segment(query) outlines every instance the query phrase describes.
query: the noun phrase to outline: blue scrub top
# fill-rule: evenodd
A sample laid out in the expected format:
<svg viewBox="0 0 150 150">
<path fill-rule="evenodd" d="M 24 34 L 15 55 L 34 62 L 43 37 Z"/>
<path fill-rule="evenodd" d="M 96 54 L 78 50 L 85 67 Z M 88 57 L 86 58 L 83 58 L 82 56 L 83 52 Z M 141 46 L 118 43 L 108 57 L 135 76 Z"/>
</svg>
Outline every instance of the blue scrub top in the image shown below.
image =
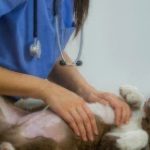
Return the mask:
<svg viewBox="0 0 150 150">
<path fill-rule="evenodd" d="M 36 58 L 30 55 L 29 47 L 33 42 L 33 0 L 0 0 L 0 66 L 15 71 L 36 76 L 43 78 L 47 78 L 53 67 L 57 59 L 60 55 L 57 42 L 54 13 L 54 4 L 53 6 L 55 0 L 38 0 L 38 34 L 42 47 L 42 53 L 40 58 Z M 74 4 L 73 0 L 58 0 L 59 4 L 57 9 L 58 9 L 60 29 L 59 28 L 61 38 L 62 48 L 64 49 L 66 44 L 74 30 L 75 29 L 74 24 L 74 16 L 73 12 L 74 8 Z"/>
</svg>

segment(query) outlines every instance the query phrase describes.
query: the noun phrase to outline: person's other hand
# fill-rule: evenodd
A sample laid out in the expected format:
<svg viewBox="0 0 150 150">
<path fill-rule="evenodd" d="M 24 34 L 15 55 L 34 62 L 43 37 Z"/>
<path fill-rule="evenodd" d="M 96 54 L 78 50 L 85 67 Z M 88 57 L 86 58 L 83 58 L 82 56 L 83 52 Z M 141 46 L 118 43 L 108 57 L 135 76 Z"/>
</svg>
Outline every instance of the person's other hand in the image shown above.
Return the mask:
<svg viewBox="0 0 150 150">
<path fill-rule="evenodd" d="M 122 100 L 121 99 L 119 96 L 117 96 L 114 94 L 106 92 L 101 92 L 96 90 L 94 87 L 90 86 L 85 86 L 84 88 L 80 89 L 79 88 L 78 94 L 82 97 L 88 102 L 97 102 L 101 103 L 105 105 L 109 105 L 114 109 L 115 115 L 115 123 L 118 127 L 119 126 L 128 122 L 131 116 L 131 112 L 130 108 L 128 104 Z"/>
<path fill-rule="evenodd" d="M 116 125 L 120 126 L 120 125 L 128 123 L 129 120 L 131 116 L 131 111 L 129 105 L 125 102 L 118 96 L 117 96 L 114 94 L 106 92 L 102 93 L 100 93 L 100 98 L 102 98 L 108 101 L 110 105 L 111 105 L 115 112 L 115 121 Z"/>
</svg>

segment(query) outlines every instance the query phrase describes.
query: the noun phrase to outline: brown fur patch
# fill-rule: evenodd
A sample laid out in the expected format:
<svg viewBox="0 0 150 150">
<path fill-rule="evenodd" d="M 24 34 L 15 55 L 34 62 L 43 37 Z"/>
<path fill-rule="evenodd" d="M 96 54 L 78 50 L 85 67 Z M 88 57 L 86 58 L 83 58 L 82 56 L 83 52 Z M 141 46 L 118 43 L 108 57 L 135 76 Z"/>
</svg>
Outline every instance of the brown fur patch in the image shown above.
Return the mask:
<svg viewBox="0 0 150 150">
<path fill-rule="evenodd" d="M 104 136 L 102 140 L 99 148 L 101 148 L 98 150 L 118 150 L 120 149 L 116 147 L 116 140 L 119 138 L 115 136 L 111 136 L 107 135 L 108 136 Z"/>
<path fill-rule="evenodd" d="M 56 142 L 50 139 L 40 137 L 33 140 L 30 140 L 26 143 L 17 147 L 16 146 L 16 150 L 62 150 Z"/>
<path fill-rule="evenodd" d="M 150 98 L 149 100 L 145 102 L 144 108 L 145 114 L 145 118 L 142 119 L 142 128 L 148 133 L 149 137 L 150 137 Z M 150 150 L 149 146 L 150 147 L 150 138 L 149 139 L 149 145 L 148 144 L 147 148 L 146 148 L 142 150 Z"/>
</svg>

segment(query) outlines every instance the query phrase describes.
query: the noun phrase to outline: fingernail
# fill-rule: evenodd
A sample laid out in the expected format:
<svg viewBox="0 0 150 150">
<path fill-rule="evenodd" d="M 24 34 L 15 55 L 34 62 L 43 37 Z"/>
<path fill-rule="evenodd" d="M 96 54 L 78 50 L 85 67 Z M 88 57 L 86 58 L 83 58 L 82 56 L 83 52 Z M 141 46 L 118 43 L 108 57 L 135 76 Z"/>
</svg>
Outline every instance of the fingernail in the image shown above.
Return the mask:
<svg viewBox="0 0 150 150">
<path fill-rule="evenodd" d="M 86 143 L 87 139 L 85 136 L 83 139 Z"/>
<path fill-rule="evenodd" d="M 124 122 L 127 124 L 130 122 L 128 121 Z"/>
<path fill-rule="evenodd" d="M 107 107 L 109 104 L 107 101 L 106 103 Z"/>
<path fill-rule="evenodd" d="M 76 136 L 80 136 L 80 133 L 79 132 L 75 133 L 78 135 Z"/>
<path fill-rule="evenodd" d="M 99 134 L 97 128 L 95 131 L 95 135 L 98 135 Z"/>
<path fill-rule="evenodd" d="M 90 139 L 93 143 L 94 140 L 93 135 L 92 137 L 91 135 Z"/>
</svg>

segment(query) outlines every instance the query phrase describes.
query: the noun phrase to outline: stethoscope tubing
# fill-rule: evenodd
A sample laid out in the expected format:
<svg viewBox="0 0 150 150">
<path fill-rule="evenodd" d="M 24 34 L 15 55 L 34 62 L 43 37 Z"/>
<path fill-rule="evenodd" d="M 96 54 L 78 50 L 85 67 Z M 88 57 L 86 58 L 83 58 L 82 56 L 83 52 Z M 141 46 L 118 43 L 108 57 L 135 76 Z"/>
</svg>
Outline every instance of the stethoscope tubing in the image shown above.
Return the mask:
<svg viewBox="0 0 150 150">
<path fill-rule="evenodd" d="M 33 4 L 34 2 L 33 7 L 33 37 L 36 38 L 38 37 L 38 12 L 37 8 L 38 10 L 38 5 L 37 0 L 33 0 Z"/>
<path fill-rule="evenodd" d="M 57 0 L 54 0 L 54 13 L 55 21 L 56 35 L 58 47 L 59 51 L 60 51 L 61 57 L 62 60 L 59 62 L 63 61 L 65 63 L 63 64 L 59 63 L 62 65 L 72 66 L 76 65 L 78 66 L 82 65 L 82 61 L 80 59 L 82 54 L 83 44 L 83 27 L 82 27 L 80 35 L 80 40 L 79 49 L 76 59 L 71 63 L 67 62 L 67 61 L 64 56 L 63 53 L 62 47 L 60 34 L 59 29 L 59 14 L 57 8 L 58 10 L 58 5 Z M 40 42 L 38 38 L 38 0 L 33 0 L 33 35 L 34 41 L 32 45 L 30 47 L 30 51 L 31 55 L 36 57 L 39 58 L 40 58 L 41 54 L 41 46 Z"/>
<path fill-rule="evenodd" d="M 56 33 L 57 37 L 56 35 L 57 39 L 58 45 L 59 52 L 60 50 L 61 57 L 64 62 L 66 62 L 66 65 L 71 66 L 73 66 L 77 64 L 77 63 L 80 59 L 82 54 L 83 44 L 83 30 L 82 28 L 80 35 L 81 33 L 80 38 L 79 51 L 77 55 L 77 57 L 72 63 L 68 63 L 63 54 L 62 50 L 62 46 L 60 45 L 62 45 L 60 39 L 61 39 L 59 31 L 59 17 L 57 14 L 55 17 L 55 23 Z"/>
</svg>

